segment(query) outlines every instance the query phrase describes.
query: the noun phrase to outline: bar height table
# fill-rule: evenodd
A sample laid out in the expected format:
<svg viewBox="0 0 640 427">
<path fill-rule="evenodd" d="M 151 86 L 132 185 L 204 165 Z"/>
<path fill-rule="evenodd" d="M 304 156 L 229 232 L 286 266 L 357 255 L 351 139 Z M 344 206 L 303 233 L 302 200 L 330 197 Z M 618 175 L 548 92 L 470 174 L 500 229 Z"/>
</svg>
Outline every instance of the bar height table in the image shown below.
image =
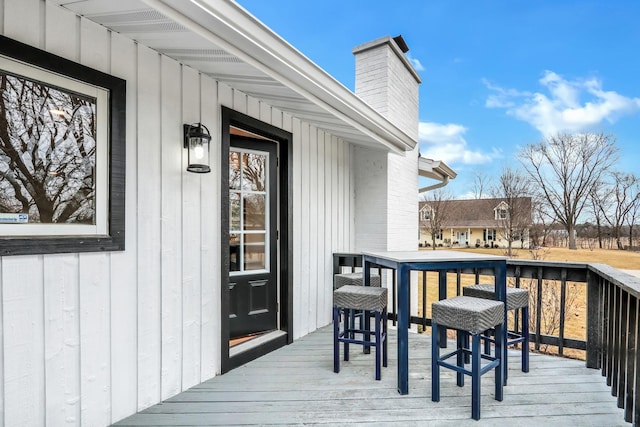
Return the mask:
<svg viewBox="0 0 640 427">
<path fill-rule="evenodd" d="M 397 381 L 398 392 L 403 395 L 408 393 L 408 378 L 409 374 L 408 359 L 408 335 L 410 314 L 409 309 L 409 291 L 410 271 L 437 271 L 439 275 L 439 299 L 446 299 L 446 275 L 447 271 L 459 269 L 492 269 L 495 279 L 496 299 L 506 303 L 506 263 L 507 257 L 474 253 L 443 250 L 427 250 L 423 251 L 399 251 L 363 252 L 363 269 L 365 285 L 370 285 L 370 268 L 378 266 L 395 270 L 397 274 L 397 356 L 398 360 Z M 503 328 L 503 358 L 506 357 L 507 328 Z M 505 309 L 504 325 L 507 321 Z"/>
</svg>

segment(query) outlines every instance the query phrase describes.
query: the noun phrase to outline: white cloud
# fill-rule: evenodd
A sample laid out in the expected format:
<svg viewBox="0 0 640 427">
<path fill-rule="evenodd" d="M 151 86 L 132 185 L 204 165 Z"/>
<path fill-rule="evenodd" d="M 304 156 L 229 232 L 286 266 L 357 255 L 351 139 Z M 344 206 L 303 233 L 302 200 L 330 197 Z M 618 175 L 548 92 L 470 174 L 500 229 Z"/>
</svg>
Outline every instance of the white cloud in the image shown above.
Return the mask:
<svg viewBox="0 0 640 427">
<path fill-rule="evenodd" d="M 485 153 L 481 151 L 469 149 L 467 142 L 464 137 L 467 130 L 464 126 L 456 124 L 442 124 L 430 122 L 420 122 L 419 127 L 419 139 L 421 151 L 423 156 L 437 160 L 441 160 L 449 164 L 457 163 L 470 164 L 483 164 L 501 156 L 500 152 L 496 150 L 490 153 Z"/>
<path fill-rule="evenodd" d="M 416 71 L 424 71 L 425 69 L 424 67 L 418 59 L 412 57 L 411 54 L 407 53 L 407 57 L 410 62 Z"/>
<path fill-rule="evenodd" d="M 539 92 L 532 93 L 499 87 L 485 80 L 485 86 L 493 92 L 486 100 L 485 106 L 489 108 L 504 108 L 508 114 L 528 123 L 537 129 L 544 135 L 548 135 L 563 131 L 570 132 L 584 131 L 598 126 L 605 122 L 613 123 L 621 116 L 635 113 L 640 111 L 640 98 L 629 98 L 612 91 L 603 90 L 601 81 L 595 78 L 571 80 L 564 79 L 561 75 L 551 71 L 545 71 L 544 76 L 538 81 L 546 90 L 547 94 Z"/>
</svg>

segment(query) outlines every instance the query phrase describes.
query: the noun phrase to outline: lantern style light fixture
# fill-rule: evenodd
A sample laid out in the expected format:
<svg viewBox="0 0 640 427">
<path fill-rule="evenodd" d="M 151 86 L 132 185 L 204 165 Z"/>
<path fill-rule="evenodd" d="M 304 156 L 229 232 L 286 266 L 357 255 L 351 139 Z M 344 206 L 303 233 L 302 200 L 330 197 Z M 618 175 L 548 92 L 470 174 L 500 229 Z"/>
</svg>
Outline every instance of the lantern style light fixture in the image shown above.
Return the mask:
<svg viewBox="0 0 640 427">
<path fill-rule="evenodd" d="M 184 148 L 188 148 L 188 162 L 187 171 L 197 173 L 207 173 L 211 171 L 209 163 L 209 152 L 211 136 L 208 129 L 200 123 L 195 124 L 183 124 L 184 134 Z"/>
</svg>

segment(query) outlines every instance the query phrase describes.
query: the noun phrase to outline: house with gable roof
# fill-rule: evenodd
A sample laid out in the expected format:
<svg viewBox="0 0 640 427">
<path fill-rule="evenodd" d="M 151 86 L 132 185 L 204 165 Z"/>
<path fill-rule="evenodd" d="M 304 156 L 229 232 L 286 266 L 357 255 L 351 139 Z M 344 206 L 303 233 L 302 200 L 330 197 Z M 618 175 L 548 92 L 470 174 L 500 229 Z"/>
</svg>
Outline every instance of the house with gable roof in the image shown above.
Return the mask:
<svg viewBox="0 0 640 427">
<path fill-rule="evenodd" d="M 436 233 L 435 244 L 439 246 L 448 246 L 493 247 L 507 248 L 509 239 L 511 239 L 513 248 L 529 248 L 529 231 L 532 223 L 531 202 L 531 197 L 522 197 L 511 200 L 512 207 L 503 199 L 497 198 L 462 200 L 445 200 L 438 202 L 442 217 L 440 221 L 441 227 Z M 434 214 L 433 202 L 421 201 L 419 205 L 420 246 L 432 246 L 431 222 Z"/>
</svg>

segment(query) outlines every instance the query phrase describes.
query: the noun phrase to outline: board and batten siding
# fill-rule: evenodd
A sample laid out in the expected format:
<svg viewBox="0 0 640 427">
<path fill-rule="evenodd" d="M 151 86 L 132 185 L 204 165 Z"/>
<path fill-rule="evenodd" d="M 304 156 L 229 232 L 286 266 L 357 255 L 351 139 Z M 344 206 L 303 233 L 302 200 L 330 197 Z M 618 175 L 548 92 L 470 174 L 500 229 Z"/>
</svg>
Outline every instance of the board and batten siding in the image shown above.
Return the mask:
<svg viewBox="0 0 640 427">
<path fill-rule="evenodd" d="M 0 426 L 108 425 L 216 375 L 220 368 L 220 175 L 220 108 L 221 104 L 293 133 L 293 251 L 294 339 L 331 322 L 332 252 L 353 250 L 354 231 L 352 145 L 139 44 L 43 0 L 0 0 L 0 34 L 127 80 L 126 251 L 113 252 L 1 257 L 0 267 Z M 202 175 L 186 173 L 186 154 L 182 148 L 182 123 L 203 122 L 212 132 L 211 173 Z"/>
</svg>

